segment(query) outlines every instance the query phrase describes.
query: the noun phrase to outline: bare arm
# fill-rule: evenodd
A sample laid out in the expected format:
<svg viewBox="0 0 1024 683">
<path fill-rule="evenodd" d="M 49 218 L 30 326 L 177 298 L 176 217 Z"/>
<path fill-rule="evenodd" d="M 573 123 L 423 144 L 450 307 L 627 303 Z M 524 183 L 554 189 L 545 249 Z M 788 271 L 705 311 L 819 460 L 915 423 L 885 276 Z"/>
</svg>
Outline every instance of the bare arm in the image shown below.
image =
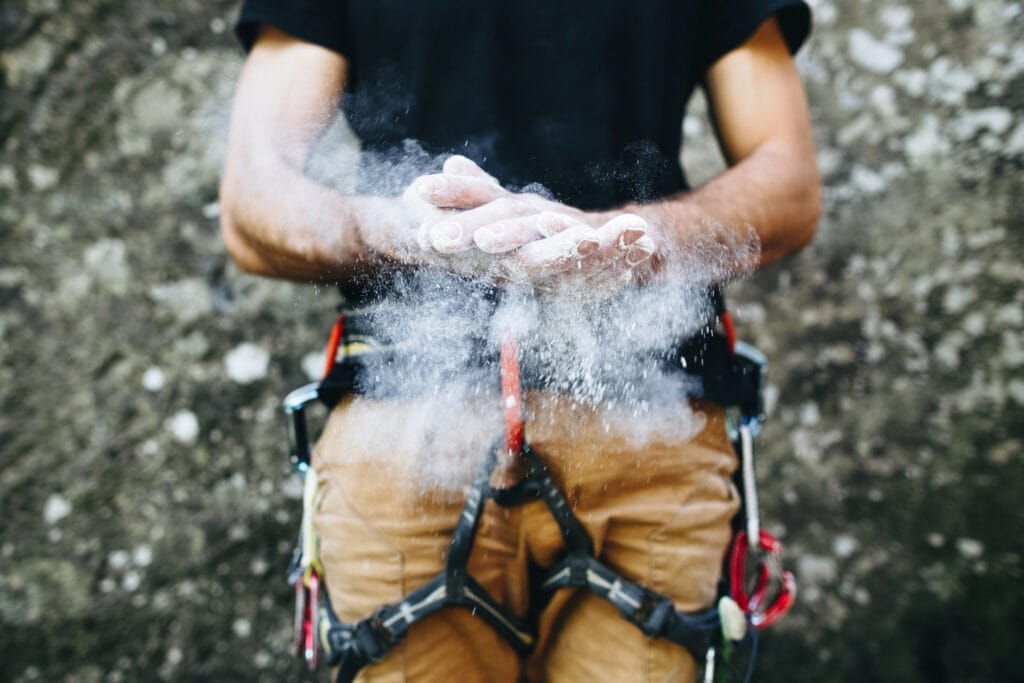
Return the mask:
<svg viewBox="0 0 1024 683">
<path fill-rule="evenodd" d="M 271 27 L 264 27 L 246 62 L 233 103 L 227 160 L 220 190 L 222 234 L 229 253 L 242 269 L 253 273 L 299 280 L 342 280 L 356 268 L 387 257 L 385 251 L 372 248 L 385 240 L 382 236 L 405 228 L 400 208 L 395 200 L 344 196 L 305 177 L 304 165 L 314 142 L 336 114 L 346 75 L 346 61 L 336 53 L 291 37 Z"/>
<path fill-rule="evenodd" d="M 722 225 L 725 230 L 742 230 L 747 224 L 755 227 L 761 246 L 761 263 L 752 266 L 768 264 L 807 245 L 815 233 L 820 209 L 820 181 L 806 99 L 797 70 L 774 19 L 765 22 L 747 42 L 715 63 L 707 73 L 707 89 L 719 139 L 731 168 L 699 188 L 659 202 L 625 207 L 658 225 L 673 226 L 678 242 L 685 248 L 690 233 L 706 221 Z"/>
</svg>

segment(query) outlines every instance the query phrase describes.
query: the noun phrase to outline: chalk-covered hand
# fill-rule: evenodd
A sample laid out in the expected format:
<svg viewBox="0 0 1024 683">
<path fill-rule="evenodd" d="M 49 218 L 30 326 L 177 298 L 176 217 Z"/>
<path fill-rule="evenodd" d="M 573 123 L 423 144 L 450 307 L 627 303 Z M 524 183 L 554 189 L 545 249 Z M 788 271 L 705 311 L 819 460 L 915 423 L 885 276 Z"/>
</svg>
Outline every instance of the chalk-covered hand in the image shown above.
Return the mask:
<svg viewBox="0 0 1024 683">
<path fill-rule="evenodd" d="M 531 284 L 541 289 L 556 287 L 563 282 L 581 283 L 591 288 L 618 290 L 623 284 L 647 280 L 654 265 L 657 245 L 647 221 L 634 214 L 624 213 L 613 216 L 591 214 L 536 194 L 510 192 L 470 160 L 455 155 L 448 159 L 441 174 L 422 176 L 413 182 L 406 194 L 407 202 L 423 202 L 423 219 L 418 231 L 418 241 L 423 251 L 451 255 L 481 253 L 495 255 L 494 263 L 503 279 Z"/>
</svg>

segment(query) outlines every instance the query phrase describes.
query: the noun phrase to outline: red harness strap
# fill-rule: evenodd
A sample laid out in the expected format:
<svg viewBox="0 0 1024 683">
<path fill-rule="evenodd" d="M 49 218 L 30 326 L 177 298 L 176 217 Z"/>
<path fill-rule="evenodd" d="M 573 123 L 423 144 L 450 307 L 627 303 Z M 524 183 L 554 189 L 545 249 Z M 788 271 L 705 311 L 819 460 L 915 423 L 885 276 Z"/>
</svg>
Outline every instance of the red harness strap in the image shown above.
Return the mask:
<svg viewBox="0 0 1024 683">
<path fill-rule="evenodd" d="M 502 341 L 500 349 L 500 369 L 505 427 L 505 435 L 506 447 L 510 456 L 517 456 L 522 450 L 523 427 L 521 406 L 522 402 L 518 356 L 518 346 L 515 336 L 508 332 Z"/>
<path fill-rule="evenodd" d="M 335 365 L 337 353 L 344 331 L 344 323 L 345 313 L 343 312 L 338 317 L 331 330 L 326 350 L 325 366 L 323 374 L 325 378 Z"/>
</svg>

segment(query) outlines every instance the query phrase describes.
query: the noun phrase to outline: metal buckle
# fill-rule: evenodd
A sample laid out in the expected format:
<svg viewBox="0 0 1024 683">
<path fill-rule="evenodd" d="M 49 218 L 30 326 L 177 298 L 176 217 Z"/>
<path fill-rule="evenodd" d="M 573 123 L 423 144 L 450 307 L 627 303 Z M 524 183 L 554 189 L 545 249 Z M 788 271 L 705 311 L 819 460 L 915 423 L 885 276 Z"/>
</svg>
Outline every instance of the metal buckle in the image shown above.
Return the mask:
<svg viewBox="0 0 1024 683">
<path fill-rule="evenodd" d="M 740 422 L 749 426 L 752 437 L 757 437 L 766 418 L 764 411 L 764 388 L 768 370 L 768 363 L 766 355 L 755 347 L 742 341 L 736 341 L 733 354 L 746 360 L 754 366 L 758 375 L 758 393 L 757 404 L 754 410 L 747 410 L 741 415 Z"/>
<path fill-rule="evenodd" d="M 319 399 L 319 382 L 313 382 L 298 388 L 289 393 L 282 402 L 282 406 L 286 419 L 289 449 L 289 457 L 295 469 L 301 474 L 305 472 L 309 465 L 311 453 L 309 436 L 305 418 L 305 409 L 308 404 Z"/>
<path fill-rule="evenodd" d="M 796 585 L 792 573 L 781 569 L 782 544 L 768 531 L 761 530 L 756 543 L 750 545 L 746 532 L 741 530 L 737 535 L 730 558 L 730 573 L 731 595 L 741 609 L 748 615 L 753 626 L 761 630 L 781 618 L 791 607 L 795 599 Z M 747 589 L 748 557 L 750 553 L 757 554 L 757 565 L 754 570 L 756 578 L 749 593 Z"/>
</svg>

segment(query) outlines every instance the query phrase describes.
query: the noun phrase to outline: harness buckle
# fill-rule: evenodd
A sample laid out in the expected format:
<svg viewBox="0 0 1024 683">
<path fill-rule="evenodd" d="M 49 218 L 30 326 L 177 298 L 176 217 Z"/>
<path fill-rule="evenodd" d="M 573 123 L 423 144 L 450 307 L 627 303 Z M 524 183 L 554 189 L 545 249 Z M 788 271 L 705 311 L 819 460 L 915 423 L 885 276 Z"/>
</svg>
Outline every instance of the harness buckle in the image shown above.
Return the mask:
<svg viewBox="0 0 1024 683">
<path fill-rule="evenodd" d="M 641 603 L 633 618 L 641 631 L 650 638 L 660 637 L 666 633 L 669 621 L 675 614 L 674 604 L 669 598 L 662 596 L 656 596 L 645 591 Z"/>
<path fill-rule="evenodd" d="M 390 650 L 394 640 L 394 636 L 384 623 L 385 607 L 380 607 L 370 617 L 359 622 L 355 626 L 353 632 L 354 643 L 359 652 L 370 662 L 379 662 Z"/>
</svg>

